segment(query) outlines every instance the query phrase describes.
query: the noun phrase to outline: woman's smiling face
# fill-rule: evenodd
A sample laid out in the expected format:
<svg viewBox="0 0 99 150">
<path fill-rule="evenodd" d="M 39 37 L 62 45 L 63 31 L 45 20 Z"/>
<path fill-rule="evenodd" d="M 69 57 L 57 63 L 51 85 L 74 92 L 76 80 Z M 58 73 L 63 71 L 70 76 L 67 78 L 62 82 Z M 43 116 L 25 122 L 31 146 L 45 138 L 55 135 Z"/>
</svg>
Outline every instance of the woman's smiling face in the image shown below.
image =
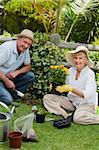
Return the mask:
<svg viewBox="0 0 99 150">
<path fill-rule="evenodd" d="M 73 55 L 73 60 L 74 64 L 77 69 L 77 70 L 81 71 L 88 63 L 88 60 L 86 54 L 82 51 L 79 52 L 74 54 Z"/>
</svg>

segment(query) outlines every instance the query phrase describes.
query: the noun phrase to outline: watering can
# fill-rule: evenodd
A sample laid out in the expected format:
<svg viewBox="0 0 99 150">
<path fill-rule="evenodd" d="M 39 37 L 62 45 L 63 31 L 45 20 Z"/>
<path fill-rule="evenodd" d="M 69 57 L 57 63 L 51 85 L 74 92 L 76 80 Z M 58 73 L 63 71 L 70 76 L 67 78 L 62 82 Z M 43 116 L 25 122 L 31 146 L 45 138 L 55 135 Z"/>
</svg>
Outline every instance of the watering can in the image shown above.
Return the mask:
<svg viewBox="0 0 99 150">
<path fill-rule="evenodd" d="M 3 112 L 0 112 L 0 143 L 2 143 L 6 141 L 7 140 L 7 136 L 9 132 L 10 128 L 10 122 L 13 115 L 13 114 L 15 107 L 14 105 L 11 110 L 9 108 L 6 104 L 0 101 L 0 105 L 6 109 L 7 111 L 7 113 Z"/>
</svg>

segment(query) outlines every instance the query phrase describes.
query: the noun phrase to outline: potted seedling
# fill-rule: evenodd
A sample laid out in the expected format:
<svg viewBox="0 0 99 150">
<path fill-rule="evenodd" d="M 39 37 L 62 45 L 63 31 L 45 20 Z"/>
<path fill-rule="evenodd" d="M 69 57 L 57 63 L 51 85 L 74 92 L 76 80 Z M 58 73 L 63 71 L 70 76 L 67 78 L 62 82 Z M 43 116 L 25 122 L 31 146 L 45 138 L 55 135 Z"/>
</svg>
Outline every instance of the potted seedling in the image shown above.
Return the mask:
<svg viewBox="0 0 99 150">
<path fill-rule="evenodd" d="M 39 123 L 44 123 L 45 119 L 45 116 L 47 112 L 44 108 L 39 108 L 36 113 L 36 122 Z"/>
</svg>

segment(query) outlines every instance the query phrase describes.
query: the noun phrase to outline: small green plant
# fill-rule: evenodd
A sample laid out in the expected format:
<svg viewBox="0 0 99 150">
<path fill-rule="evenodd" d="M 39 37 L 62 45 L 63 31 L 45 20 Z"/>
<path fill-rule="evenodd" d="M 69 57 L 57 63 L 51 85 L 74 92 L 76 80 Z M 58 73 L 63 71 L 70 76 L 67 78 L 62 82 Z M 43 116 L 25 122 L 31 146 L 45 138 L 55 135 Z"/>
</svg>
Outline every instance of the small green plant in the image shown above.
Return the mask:
<svg viewBox="0 0 99 150">
<path fill-rule="evenodd" d="M 43 108 L 38 108 L 37 110 L 37 114 L 41 115 L 45 115 L 49 112 Z"/>
</svg>

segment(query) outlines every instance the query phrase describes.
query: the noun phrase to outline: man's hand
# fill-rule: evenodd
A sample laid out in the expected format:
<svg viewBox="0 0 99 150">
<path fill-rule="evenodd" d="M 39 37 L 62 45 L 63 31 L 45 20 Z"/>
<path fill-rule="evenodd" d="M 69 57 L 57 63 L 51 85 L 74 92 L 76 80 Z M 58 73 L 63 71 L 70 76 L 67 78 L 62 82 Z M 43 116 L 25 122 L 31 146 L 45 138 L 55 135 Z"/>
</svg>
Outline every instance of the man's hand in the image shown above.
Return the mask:
<svg viewBox="0 0 99 150">
<path fill-rule="evenodd" d="M 57 86 L 56 88 L 56 91 L 61 92 L 59 93 L 66 92 L 72 92 L 73 91 L 73 87 L 69 85 L 65 85 L 67 84 L 61 86 Z"/>
<path fill-rule="evenodd" d="M 23 67 L 14 71 L 7 74 L 6 76 L 10 79 L 12 80 L 19 75 L 25 73 L 29 72 L 31 70 L 31 66 L 29 65 L 24 65 Z"/>
<path fill-rule="evenodd" d="M 7 78 L 4 82 L 6 87 L 11 89 L 15 89 L 15 84 L 13 83 L 14 82 L 8 79 Z"/>
<path fill-rule="evenodd" d="M 14 72 L 11 72 L 6 75 L 8 78 L 13 80 L 18 74 L 17 71 L 12 71 Z"/>
</svg>

